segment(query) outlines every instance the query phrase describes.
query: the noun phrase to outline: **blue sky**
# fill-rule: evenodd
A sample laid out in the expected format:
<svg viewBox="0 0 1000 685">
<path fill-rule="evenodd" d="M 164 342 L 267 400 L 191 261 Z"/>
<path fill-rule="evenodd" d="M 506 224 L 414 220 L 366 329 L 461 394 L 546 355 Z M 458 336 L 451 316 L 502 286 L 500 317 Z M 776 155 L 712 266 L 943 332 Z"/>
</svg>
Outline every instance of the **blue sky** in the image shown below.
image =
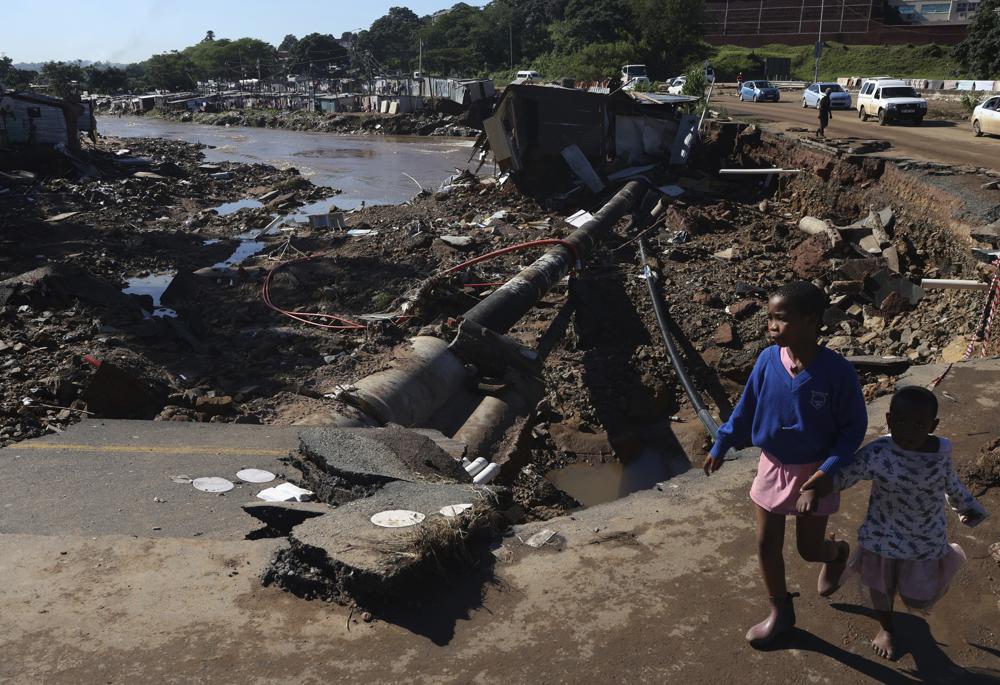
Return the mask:
<svg viewBox="0 0 1000 685">
<path fill-rule="evenodd" d="M 63 0 L 1 0 L 4 7 L 0 21 L 0 54 L 5 54 L 17 62 L 34 62 L 77 59 L 122 62 L 140 61 L 155 53 L 186 47 L 202 39 L 208 29 L 220 38 L 256 37 L 277 45 L 288 32 L 300 37 L 311 32 L 331 33 L 338 36 L 343 32 L 366 28 L 392 6 L 408 6 L 420 16 L 454 5 L 457 0 L 398 0 L 394 2 L 345 0 L 308 1 L 304 0 L 101 0 L 90 4 Z M 482 6 L 488 0 L 465 0 L 468 4 Z"/>
</svg>

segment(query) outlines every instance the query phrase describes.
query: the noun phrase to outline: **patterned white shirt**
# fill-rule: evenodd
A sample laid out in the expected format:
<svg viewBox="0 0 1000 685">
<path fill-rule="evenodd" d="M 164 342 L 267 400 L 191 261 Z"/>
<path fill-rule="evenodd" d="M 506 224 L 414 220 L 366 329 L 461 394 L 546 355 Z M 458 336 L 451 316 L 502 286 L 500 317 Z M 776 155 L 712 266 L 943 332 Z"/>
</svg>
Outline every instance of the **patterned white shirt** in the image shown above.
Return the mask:
<svg viewBox="0 0 1000 685">
<path fill-rule="evenodd" d="M 977 513 L 984 517 L 987 513 L 961 482 L 953 467 L 951 441 L 939 436 L 939 450 L 933 453 L 904 450 L 896 445 L 888 435 L 861 447 L 855 457 L 834 474 L 835 489 L 845 489 L 862 480 L 872 480 L 867 516 L 858 533 L 858 542 L 863 548 L 888 558 L 906 560 L 942 559 L 946 554 L 948 543 L 944 502 L 961 515 Z"/>
</svg>

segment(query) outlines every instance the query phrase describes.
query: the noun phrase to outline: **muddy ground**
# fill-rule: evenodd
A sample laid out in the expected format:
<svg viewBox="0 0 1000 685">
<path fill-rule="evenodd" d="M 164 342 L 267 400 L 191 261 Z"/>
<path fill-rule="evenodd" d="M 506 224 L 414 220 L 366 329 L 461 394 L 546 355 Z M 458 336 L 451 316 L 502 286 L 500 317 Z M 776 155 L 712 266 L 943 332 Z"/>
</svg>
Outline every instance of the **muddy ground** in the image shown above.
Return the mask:
<svg viewBox="0 0 1000 685">
<path fill-rule="evenodd" d="M 292 169 L 236 164 L 203 165 L 197 146 L 159 140 L 105 140 L 83 153 L 83 166 L 50 160 L 7 160 L 6 169 L 34 169 L 38 173 L 1 176 L 0 215 L 0 445 L 60 430 L 85 415 L 166 420 L 288 424 L 313 420 L 340 386 L 387 366 L 398 344 L 421 330 L 446 334 L 449 322 L 540 254 L 537 249 L 503 256 L 445 279 L 410 319 L 390 318 L 356 331 L 306 326 L 267 307 L 260 293 L 265 272 L 295 255 L 315 257 L 286 265 L 272 277 L 271 301 L 282 309 L 336 314 L 354 321 L 367 314 L 398 314 L 403 297 L 443 269 L 503 246 L 570 233 L 563 218 L 580 208 L 596 211 L 607 197 L 586 197 L 558 206 L 529 198 L 510 181 L 464 174 L 440 192 L 422 194 L 404 205 L 370 207 L 344 215 L 348 229 L 371 232 L 360 236 L 298 224 L 290 234 L 254 235 L 277 217 L 325 196 L 336 206 L 335 189 L 315 187 Z M 727 128 L 704 149 L 697 167 L 663 179 L 685 188 L 659 223 L 647 231 L 681 346 L 711 409 L 725 419 L 764 341 L 766 294 L 793 277 L 813 279 L 828 288 L 835 303 L 826 317 L 825 342 L 846 355 L 894 356 L 898 362 L 860 368 L 868 398 L 891 392 L 896 374 L 907 366 L 960 357 L 984 307 L 982 291 L 931 290 L 915 305 L 885 294 L 884 279 L 912 283 L 923 277 L 989 278 L 991 268 L 973 257 L 961 231 L 996 220 L 996 204 L 980 197 L 989 173 L 972 167 L 941 174 L 918 167 L 905 172 L 880 159 L 828 157 L 758 131 Z M 549 470 L 576 462 L 627 459 L 648 443 L 665 439 L 667 421 L 693 423 L 692 412 L 666 357 L 638 261 L 636 233 L 625 218 L 581 271 L 557 286 L 510 333 L 529 347 L 544 346 L 546 395 L 535 411 L 524 445 L 531 466 L 512 484 L 529 517 L 548 517 L 576 504 L 543 478 Z M 895 218 L 882 249 L 892 248 L 893 260 L 860 253 L 854 231 L 835 246 L 800 232 L 797 221 L 806 213 L 846 227 L 889 205 Z M 768 187 L 756 181 L 723 181 L 710 172 L 717 167 L 766 165 L 803 167 L 808 172 Z M 178 272 L 158 304 L 147 296 L 121 294 L 130 278 L 166 272 Z M 210 208 L 244 198 L 264 198 L 267 206 L 222 216 Z M 193 273 L 224 261 L 252 240 L 260 252 L 214 272 Z M 550 328 L 557 317 L 569 322 L 553 341 Z"/>
</svg>

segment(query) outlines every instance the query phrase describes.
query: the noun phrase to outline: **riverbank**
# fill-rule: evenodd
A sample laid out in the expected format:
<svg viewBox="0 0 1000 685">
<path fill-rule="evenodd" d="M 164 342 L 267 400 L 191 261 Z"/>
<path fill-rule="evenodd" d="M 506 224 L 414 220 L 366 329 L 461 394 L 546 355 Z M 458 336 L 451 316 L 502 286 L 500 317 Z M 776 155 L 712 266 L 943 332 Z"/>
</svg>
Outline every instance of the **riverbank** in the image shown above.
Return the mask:
<svg viewBox="0 0 1000 685">
<path fill-rule="evenodd" d="M 375 113 L 329 113 L 256 109 L 222 111 L 215 113 L 154 110 L 145 116 L 186 123 L 190 122 L 214 126 L 236 126 L 357 135 L 392 135 L 474 137 L 480 132 L 469 126 L 467 115 L 438 113 L 430 110 L 395 115 Z"/>
</svg>

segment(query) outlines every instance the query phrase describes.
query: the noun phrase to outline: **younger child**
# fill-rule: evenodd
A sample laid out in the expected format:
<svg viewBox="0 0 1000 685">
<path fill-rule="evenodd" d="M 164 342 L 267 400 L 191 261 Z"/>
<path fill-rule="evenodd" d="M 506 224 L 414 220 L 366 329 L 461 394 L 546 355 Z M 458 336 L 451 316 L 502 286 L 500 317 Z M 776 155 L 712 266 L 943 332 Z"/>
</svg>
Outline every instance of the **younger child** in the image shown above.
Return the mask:
<svg viewBox="0 0 1000 685">
<path fill-rule="evenodd" d="M 959 480 L 952 463 L 952 446 L 948 439 L 932 434 L 938 424 L 936 398 L 932 392 L 920 386 L 908 386 L 895 391 L 886 418 L 890 435 L 875 440 L 860 450 L 853 460 L 831 478 L 836 490 L 849 488 L 861 480 L 872 480 L 867 516 L 858 533 L 858 547 L 848 567 L 859 574 L 861 583 L 869 594 L 881 629 L 872 642 L 873 650 L 884 658 L 894 659 L 893 603 L 896 595 L 911 609 L 927 610 L 944 595 L 953 576 L 967 558 L 958 544 L 948 544 L 946 531 L 945 500 L 958 513 L 962 523 L 974 527 L 986 517 L 986 512 Z"/>
<path fill-rule="evenodd" d="M 843 357 L 818 343 L 819 331 L 828 302 L 824 292 L 810 282 L 798 281 L 784 285 L 768 302 L 768 334 L 775 344 L 761 352 L 742 395 L 729 420 L 719 429 L 716 441 L 703 466 L 707 475 L 719 469 L 728 450 L 750 444 L 762 448 L 757 474 L 749 494 L 755 505 L 759 566 L 771 603 L 770 615 L 747 632 L 746 639 L 754 646 L 762 646 L 796 624 L 791 595 L 787 590 L 783 555 L 786 515 L 796 516 L 797 549 L 804 560 L 824 563 L 817 583 L 819 594 L 827 596 L 837 589 L 849 557 L 848 543 L 824 539 L 828 516 L 838 510 L 839 495 L 818 498 L 815 491 L 800 492 L 808 481 L 834 474 L 842 464 L 852 459 L 867 430 L 867 411 L 855 370 Z"/>
</svg>

